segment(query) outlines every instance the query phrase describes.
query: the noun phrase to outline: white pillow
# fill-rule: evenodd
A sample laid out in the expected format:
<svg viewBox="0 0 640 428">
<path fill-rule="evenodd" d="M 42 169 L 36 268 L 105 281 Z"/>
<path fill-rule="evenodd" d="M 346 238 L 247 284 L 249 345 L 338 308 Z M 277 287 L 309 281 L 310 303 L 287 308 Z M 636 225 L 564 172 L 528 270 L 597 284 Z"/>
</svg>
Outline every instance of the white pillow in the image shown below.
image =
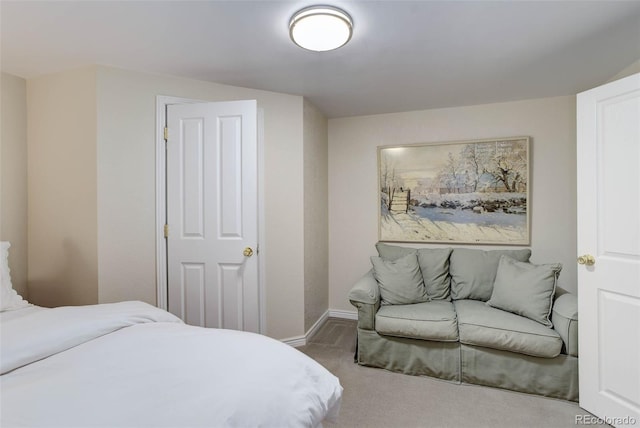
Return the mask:
<svg viewBox="0 0 640 428">
<path fill-rule="evenodd" d="M 0 243 L 0 311 L 12 310 L 21 308 L 31 305 L 26 301 L 13 289 L 10 274 L 10 270 L 8 264 L 8 250 L 11 244 L 5 240 Z"/>
</svg>

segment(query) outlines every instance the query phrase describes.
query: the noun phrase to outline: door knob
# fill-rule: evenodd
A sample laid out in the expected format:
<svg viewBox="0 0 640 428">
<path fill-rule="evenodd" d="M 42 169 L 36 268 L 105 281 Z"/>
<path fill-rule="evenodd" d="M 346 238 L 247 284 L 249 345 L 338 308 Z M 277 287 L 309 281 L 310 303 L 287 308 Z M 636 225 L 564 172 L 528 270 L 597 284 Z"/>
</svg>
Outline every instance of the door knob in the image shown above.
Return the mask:
<svg viewBox="0 0 640 428">
<path fill-rule="evenodd" d="M 577 258 L 578 264 L 582 265 L 591 266 L 595 264 L 595 259 L 592 255 L 586 254 L 581 256 Z"/>
<path fill-rule="evenodd" d="M 253 254 L 253 249 L 249 247 L 246 247 L 243 252 L 243 255 L 247 257 L 251 257 Z"/>
</svg>

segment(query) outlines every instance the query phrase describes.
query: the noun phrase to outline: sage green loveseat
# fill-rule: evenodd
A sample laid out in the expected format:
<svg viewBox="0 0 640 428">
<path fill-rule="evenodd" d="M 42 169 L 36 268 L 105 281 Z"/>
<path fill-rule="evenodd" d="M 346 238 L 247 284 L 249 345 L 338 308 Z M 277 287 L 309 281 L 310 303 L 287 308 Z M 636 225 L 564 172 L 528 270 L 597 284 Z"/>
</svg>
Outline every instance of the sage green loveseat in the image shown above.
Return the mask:
<svg viewBox="0 0 640 428">
<path fill-rule="evenodd" d="M 408 374 L 430 376 L 458 383 L 478 384 L 574 401 L 578 399 L 577 299 L 554 284 L 560 269 L 555 267 L 552 288 L 527 284 L 527 279 L 540 268 L 529 263 L 530 250 L 482 250 L 463 248 L 418 249 L 378 243 L 377 247 L 380 257 L 372 258 L 374 268 L 365 274 L 351 289 L 348 300 L 358 309 L 356 361 L 360 364 Z M 423 282 L 424 289 L 414 288 L 410 292 L 418 291 L 418 302 L 403 303 L 402 292 L 394 295 L 393 282 L 408 272 L 402 261 L 415 258 L 420 269 L 410 274 Z M 542 318 L 529 313 L 528 302 L 548 300 L 548 308 L 532 308 L 543 314 Z M 512 305 L 501 305 L 497 293 L 501 290 L 512 298 Z M 391 273 L 378 268 L 381 262 L 392 268 Z M 523 270 L 508 271 L 506 263 Z M 523 301 L 517 300 L 522 289 L 526 289 Z"/>
</svg>

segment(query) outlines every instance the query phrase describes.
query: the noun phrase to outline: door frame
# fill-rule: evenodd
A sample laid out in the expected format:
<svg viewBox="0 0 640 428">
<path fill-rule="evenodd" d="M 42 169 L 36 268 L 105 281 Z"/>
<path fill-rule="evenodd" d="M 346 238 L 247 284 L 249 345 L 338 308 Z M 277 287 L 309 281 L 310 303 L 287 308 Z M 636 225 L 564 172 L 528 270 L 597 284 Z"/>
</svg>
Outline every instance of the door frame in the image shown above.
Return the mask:
<svg viewBox="0 0 640 428">
<path fill-rule="evenodd" d="M 201 103 L 231 101 L 227 100 L 211 101 L 170 96 L 158 95 L 156 99 L 156 133 L 155 140 L 156 174 L 156 223 L 156 306 L 168 311 L 167 296 L 167 242 L 164 236 L 164 227 L 166 219 L 166 152 L 164 134 L 164 129 L 166 125 L 166 106 L 172 104 Z M 265 265 L 264 261 L 266 256 L 265 236 L 264 183 L 264 110 L 258 106 L 257 113 L 257 153 L 258 169 L 257 173 L 258 239 L 256 250 L 258 258 L 258 286 L 260 315 L 259 324 L 260 322 L 259 332 L 263 335 L 266 331 L 266 284 Z"/>
</svg>

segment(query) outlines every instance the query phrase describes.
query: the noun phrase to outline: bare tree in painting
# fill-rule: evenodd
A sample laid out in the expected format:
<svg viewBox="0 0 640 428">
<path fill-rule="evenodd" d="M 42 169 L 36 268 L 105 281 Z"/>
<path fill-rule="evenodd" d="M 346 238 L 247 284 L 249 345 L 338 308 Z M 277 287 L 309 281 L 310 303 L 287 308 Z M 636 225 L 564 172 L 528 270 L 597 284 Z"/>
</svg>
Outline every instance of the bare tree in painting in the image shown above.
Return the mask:
<svg viewBox="0 0 640 428">
<path fill-rule="evenodd" d="M 403 181 L 396 173 L 395 164 L 386 156 L 382 154 L 380 169 L 380 179 L 381 193 L 387 195 L 387 200 L 381 202 L 385 203 L 387 209 L 391 209 L 391 204 L 395 195 L 396 190 L 403 186 Z"/>
<path fill-rule="evenodd" d="M 391 171 L 390 170 L 389 160 L 386 156 L 382 155 L 381 163 L 380 168 L 380 191 L 385 192 L 387 187 L 390 180 L 390 176 L 395 172 Z"/>
<path fill-rule="evenodd" d="M 445 168 L 445 174 L 447 181 L 447 186 L 450 193 L 460 193 L 460 185 L 463 177 L 462 170 L 462 164 L 458 158 L 457 158 L 450 152 L 448 155 L 448 159 Z"/>
<path fill-rule="evenodd" d="M 497 142 L 494 155 L 490 160 L 484 170 L 487 173 L 492 177 L 495 183 L 503 186 L 507 192 L 517 192 L 526 189 L 527 181 L 527 162 L 526 147 L 524 143 L 509 144 Z"/>
<path fill-rule="evenodd" d="M 465 184 L 470 187 L 472 192 L 476 192 L 478 190 L 478 186 L 482 172 L 482 166 L 481 151 L 476 150 L 477 144 L 466 144 L 460 153 L 461 157 L 465 165 Z"/>
<path fill-rule="evenodd" d="M 470 191 L 475 192 L 477 189 L 481 174 L 482 175 L 480 161 L 475 152 L 472 144 L 465 146 L 459 153 L 459 157 L 449 151 L 447 160 L 438 173 L 436 178 L 440 185 L 441 191 L 446 188 L 446 193 L 466 193 Z"/>
<path fill-rule="evenodd" d="M 502 188 L 507 192 L 520 192 L 526 190 L 527 180 L 527 155 L 525 142 L 499 142 L 466 144 L 458 153 L 458 157 L 449 151 L 447 160 L 442 166 L 437 176 L 441 189 L 449 193 L 463 193 L 483 191 L 490 185 L 497 191 Z"/>
<path fill-rule="evenodd" d="M 395 176 L 395 170 L 390 166 L 390 162 L 387 156 L 381 154 L 380 177 L 380 183 L 381 201 L 389 210 L 389 206 L 391 199 L 391 190 L 389 184 L 393 179 L 394 174 Z M 384 200 L 384 195 L 386 195 L 386 200 Z"/>
</svg>

